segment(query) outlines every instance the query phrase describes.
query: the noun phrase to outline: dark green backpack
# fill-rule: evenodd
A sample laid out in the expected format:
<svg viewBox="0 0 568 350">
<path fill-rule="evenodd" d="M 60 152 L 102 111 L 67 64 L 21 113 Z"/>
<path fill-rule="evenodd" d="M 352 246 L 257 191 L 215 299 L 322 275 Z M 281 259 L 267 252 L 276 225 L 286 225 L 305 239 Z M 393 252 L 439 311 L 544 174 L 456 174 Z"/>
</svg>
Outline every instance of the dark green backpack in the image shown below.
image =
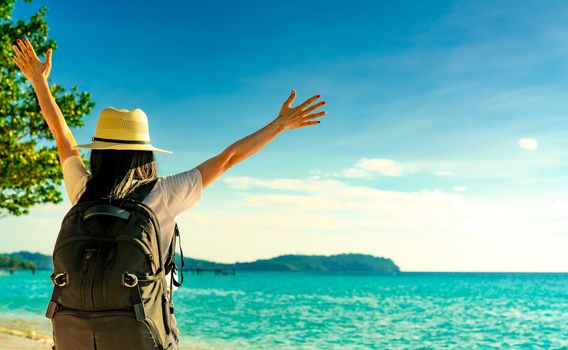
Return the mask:
<svg viewBox="0 0 568 350">
<path fill-rule="evenodd" d="M 54 272 L 51 277 L 55 287 L 45 315 L 52 320 L 55 350 L 177 349 L 179 339 L 176 326 L 172 324 L 173 305 L 171 291 L 167 293 L 167 283 L 165 277 L 172 269 L 177 270 L 174 257 L 175 249 L 175 239 L 180 237 L 177 225 L 169 250 L 167 262 L 163 263 L 159 237 L 160 233 L 159 224 L 152 210 L 142 202 L 150 192 L 157 179 L 138 188 L 123 200 L 113 201 L 83 197 L 69 211 L 63 220 L 53 253 Z M 172 278 L 172 283 L 178 286 L 182 284 Z"/>
</svg>

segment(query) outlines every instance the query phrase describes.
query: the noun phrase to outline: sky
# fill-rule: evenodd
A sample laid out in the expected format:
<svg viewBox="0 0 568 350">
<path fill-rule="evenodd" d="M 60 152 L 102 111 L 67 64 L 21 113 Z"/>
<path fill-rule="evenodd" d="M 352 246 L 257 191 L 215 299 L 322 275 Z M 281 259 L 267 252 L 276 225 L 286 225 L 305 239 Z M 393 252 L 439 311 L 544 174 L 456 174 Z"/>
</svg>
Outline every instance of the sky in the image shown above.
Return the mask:
<svg viewBox="0 0 568 350">
<path fill-rule="evenodd" d="M 82 128 L 72 130 L 79 144 L 91 141 L 100 111 L 109 106 L 128 109 L 141 108 L 149 117 L 152 143 L 175 153 L 156 156 L 159 174 L 163 176 L 191 169 L 274 120 L 292 88 L 298 92 L 293 106 L 318 93 L 327 102 L 321 124 L 284 132 L 257 153 L 231 168 L 203 191 L 200 203 L 177 217 L 185 255 L 222 262 L 249 261 L 285 254 L 317 254 L 362 253 L 391 258 L 404 271 L 527 271 L 568 272 L 568 65 L 568 3 L 561 1 L 309 1 L 199 1 L 129 2 L 77 1 L 17 2 L 14 18 L 26 18 L 42 4 L 48 5 L 49 36 L 57 42 L 50 82 L 91 92 L 95 107 Z M 1 218 L 0 251 L 28 250 L 51 254 L 62 218 L 72 205 L 65 196 L 63 204 L 35 206 L 28 216 Z"/>
</svg>

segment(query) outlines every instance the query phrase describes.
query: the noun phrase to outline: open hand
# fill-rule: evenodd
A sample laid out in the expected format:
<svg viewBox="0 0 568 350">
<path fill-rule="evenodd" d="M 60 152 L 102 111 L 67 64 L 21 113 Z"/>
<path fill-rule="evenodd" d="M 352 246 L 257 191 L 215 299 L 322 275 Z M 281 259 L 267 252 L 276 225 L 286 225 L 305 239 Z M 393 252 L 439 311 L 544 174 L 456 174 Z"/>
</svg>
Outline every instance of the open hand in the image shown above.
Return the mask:
<svg viewBox="0 0 568 350">
<path fill-rule="evenodd" d="M 312 103 L 318 99 L 321 95 L 315 95 L 296 107 L 291 107 L 291 104 L 295 98 L 296 94 L 296 90 L 292 90 L 292 92 L 288 99 L 284 103 L 278 117 L 273 121 L 276 123 L 282 125 L 286 129 L 300 128 L 306 126 L 320 123 L 320 120 L 312 120 L 318 117 L 325 115 L 325 111 L 309 114 L 309 113 L 322 106 L 325 105 L 326 101 L 323 101 L 308 107 Z"/>
<path fill-rule="evenodd" d="M 24 37 L 24 40 L 17 39 L 17 45 L 12 45 L 15 52 L 13 59 L 16 64 L 21 70 L 28 80 L 29 80 L 33 83 L 40 80 L 45 79 L 49 76 L 51 68 L 52 48 L 47 50 L 45 62 L 41 62 L 36 53 L 33 47 L 27 38 Z"/>
</svg>

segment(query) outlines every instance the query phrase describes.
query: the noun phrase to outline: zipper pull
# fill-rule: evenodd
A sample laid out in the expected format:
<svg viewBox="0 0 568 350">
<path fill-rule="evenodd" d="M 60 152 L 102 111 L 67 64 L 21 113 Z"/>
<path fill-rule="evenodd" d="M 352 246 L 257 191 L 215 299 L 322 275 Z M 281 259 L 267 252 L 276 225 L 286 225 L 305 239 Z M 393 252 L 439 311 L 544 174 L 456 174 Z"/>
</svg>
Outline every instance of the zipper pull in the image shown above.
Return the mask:
<svg viewBox="0 0 568 350">
<path fill-rule="evenodd" d="M 114 254 L 114 250 L 111 250 L 107 256 L 105 261 L 104 266 L 103 268 L 106 269 L 110 263 L 110 261 L 111 261 Z"/>
<path fill-rule="evenodd" d="M 94 252 L 94 249 L 87 249 L 85 252 L 85 256 L 83 258 L 83 264 L 88 264 L 92 257 Z"/>
<path fill-rule="evenodd" d="M 86 249 L 84 255 L 83 259 L 83 263 L 82 274 L 86 273 L 88 269 L 89 263 L 89 261 L 92 257 L 95 250 L 96 252 L 96 249 Z"/>
</svg>

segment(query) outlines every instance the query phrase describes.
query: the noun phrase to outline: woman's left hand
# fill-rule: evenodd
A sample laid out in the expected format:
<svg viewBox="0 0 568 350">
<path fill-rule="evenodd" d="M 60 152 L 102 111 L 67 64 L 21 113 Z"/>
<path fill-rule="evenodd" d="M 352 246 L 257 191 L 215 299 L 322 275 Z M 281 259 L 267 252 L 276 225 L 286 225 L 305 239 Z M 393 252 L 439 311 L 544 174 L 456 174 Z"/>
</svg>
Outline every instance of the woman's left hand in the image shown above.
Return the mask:
<svg viewBox="0 0 568 350">
<path fill-rule="evenodd" d="M 320 96 L 319 94 L 310 98 L 298 106 L 292 108 L 291 104 L 294 100 L 296 96 L 296 91 L 293 89 L 289 97 L 284 103 L 277 118 L 273 122 L 281 127 L 285 130 L 290 129 L 299 128 L 311 125 L 319 124 L 320 120 L 312 120 L 318 117 L 325 115 L 325 111 L 309 114 L 307 114 L 326 104 L 325 100 L 310 106 L 309 105 L 317 100 Z"/>
<path fill-rule="evenodd" d="M 34 83 L 48 78 L 51 70 L 52 62 L 51 60 L 52 56 L 52 48 L 47 50 L 45 62 L 41 62 L 36 53 L 33 47 L 27 38 L 23 40 L 17 39 L 17 45 L 12 45 L 15 52 L 13 59 L 16 64 L 21 70 L 28 80 Z"/>
</svg>

